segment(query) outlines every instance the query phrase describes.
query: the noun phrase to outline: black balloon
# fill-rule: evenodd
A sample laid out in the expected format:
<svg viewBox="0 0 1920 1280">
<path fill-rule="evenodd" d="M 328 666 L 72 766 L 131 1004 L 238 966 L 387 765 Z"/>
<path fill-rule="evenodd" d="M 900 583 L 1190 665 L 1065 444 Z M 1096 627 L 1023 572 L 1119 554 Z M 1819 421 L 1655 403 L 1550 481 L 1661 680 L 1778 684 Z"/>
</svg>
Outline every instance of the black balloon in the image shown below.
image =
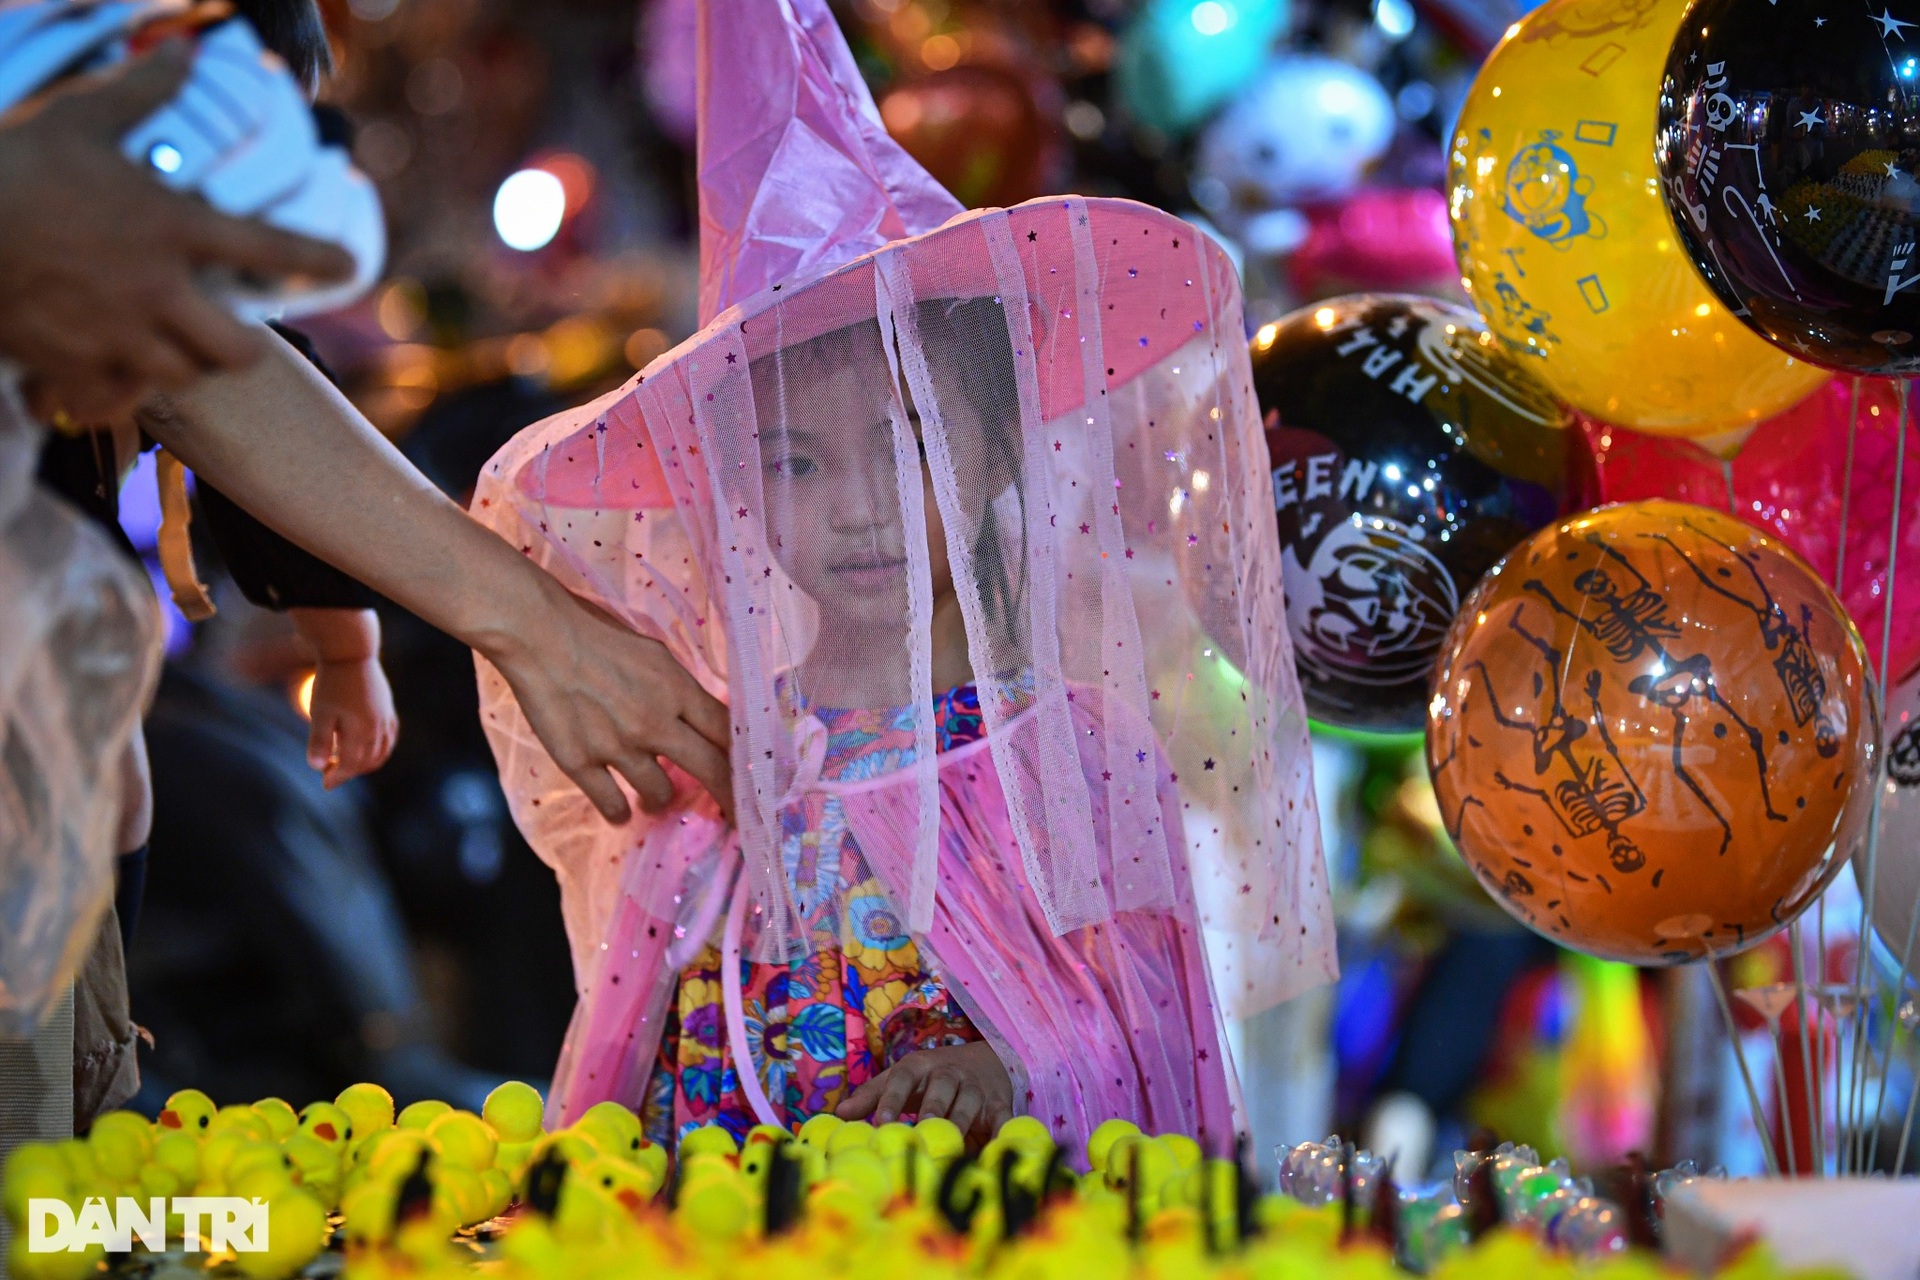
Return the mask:
<svg viewBox="0 0 1920 1280">
<path fill-rule="evenodd" d="M 1825 0 L 1697 0 L 1680 27 L 1661 86 L 1657 152 L 1664 193 L 1685 248 L 1718 296 L 1754 329 L 1791 353 L 1839 370 L 1882 375 L 1920 372 L 1920 44 L 1920 3 L 1833 4 Z"/>
<path fill-rule="evenodd" d="M 1506 359 L 1473 312 L 1428 298 L 1362 293 L 1313 305 L 1259 331 L 1251 347 L 1255 391 L 1266 427 L 1281 547 L 1289 631 L 1310 715 L 1338 727 L 1377 732 L 1412 732 L 1424 726 L 1430 669 L 1463 597 L 1504 553 L 1567 509 L 1568 489 L 1567 413 L 1540 384 Z"/>
</svg>

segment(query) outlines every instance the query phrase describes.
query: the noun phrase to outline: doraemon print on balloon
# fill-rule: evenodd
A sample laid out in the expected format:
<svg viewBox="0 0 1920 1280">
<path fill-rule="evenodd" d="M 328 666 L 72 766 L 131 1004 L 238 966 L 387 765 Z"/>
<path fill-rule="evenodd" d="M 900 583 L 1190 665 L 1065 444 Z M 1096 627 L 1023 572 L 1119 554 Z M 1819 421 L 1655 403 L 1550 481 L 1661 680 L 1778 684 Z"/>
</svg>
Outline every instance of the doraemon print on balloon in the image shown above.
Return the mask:
<svg viewBox="0 0 1920 1280">
<path fill-rule="evenodd" d="M 1550 129 L 1541 131 L 1539 141 L 1519 149 L 1507 166 L 1504 213 L 1542 241 L 1562 249 L 1579 236 L 1605 237 L 1605 222 L 1585 207 L 1594 186 L 1593 178 L 1581 174 L 1577 159 L 1557 142 L 1560 133 Z"/>
</svg>

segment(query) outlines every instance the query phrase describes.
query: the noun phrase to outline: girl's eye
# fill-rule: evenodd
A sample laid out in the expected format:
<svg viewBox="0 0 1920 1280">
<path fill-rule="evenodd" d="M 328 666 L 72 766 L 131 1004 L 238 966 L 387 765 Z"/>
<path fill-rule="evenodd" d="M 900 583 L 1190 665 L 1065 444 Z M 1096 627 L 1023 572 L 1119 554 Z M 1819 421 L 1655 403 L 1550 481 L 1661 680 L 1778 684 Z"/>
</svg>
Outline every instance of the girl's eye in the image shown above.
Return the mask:
<svg viewBox="0 0 1920 1280">
<path fill-rule="evenodd" d="M 804 456 L 790 456 L 781 463 L 776 463 L 776 468 L 791 478 L 797 479 L 812 474 L 817 466 L 812 459 Z"/>
</svg>

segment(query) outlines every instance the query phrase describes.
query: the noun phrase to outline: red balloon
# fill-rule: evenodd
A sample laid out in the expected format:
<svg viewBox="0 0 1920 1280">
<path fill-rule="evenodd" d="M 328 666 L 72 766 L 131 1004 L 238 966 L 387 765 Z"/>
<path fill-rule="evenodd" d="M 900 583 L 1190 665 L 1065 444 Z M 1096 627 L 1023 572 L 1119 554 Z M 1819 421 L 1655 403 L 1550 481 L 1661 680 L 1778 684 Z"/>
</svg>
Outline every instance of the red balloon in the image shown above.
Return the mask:
<svg viewBox="0 0 1920 1280">
<path fill-rule="evenodd" d="M 1790 409 L 1758 425 L 1735 458 L 1726 462 L 1687 440 L 1653 437 L 1586 419 L 1581 424 L 1591 455 L 1599 502 L 1667 498 L 1723 510 L 1781 538 L 1836 589 L 1859 628 L 1872 661 L 1878 669 L 1888 587 L 1889 518 L 1893 505 L 1898 400 L 1894 384 L 1887 380 L 1836 378 Z M 1920 667 L 1920 432 L 1909 412 L 1897 575 L 1891 590 L 1895 607 L 1888 664 L 1896 682 Z M 1851 481 L 1848 468 L 1849 425 L 1854 422 Z"/>
</svg>

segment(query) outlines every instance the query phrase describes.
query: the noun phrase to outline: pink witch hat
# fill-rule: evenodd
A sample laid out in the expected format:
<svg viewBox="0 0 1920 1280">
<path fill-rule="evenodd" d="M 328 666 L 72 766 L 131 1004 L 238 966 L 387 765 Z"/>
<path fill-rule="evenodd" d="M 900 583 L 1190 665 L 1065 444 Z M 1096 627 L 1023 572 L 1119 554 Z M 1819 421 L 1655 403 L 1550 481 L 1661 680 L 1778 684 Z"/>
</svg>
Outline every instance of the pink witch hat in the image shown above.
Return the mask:
<svg viewBox="0 0 1920 1280">
<path fill-rule="evenodd" d="M 698 155 L 701 247 L 700 321 L 704 325 L 733 303 L 787 280 L 852 260 L 889 244 L 931 231 L 962 212 L 962 206 L 888 136 L 849 49 L 823 0 L 714 0 L 700 6 Z"/>
<path fill-rule="evenodd" d="M 849 48 L 824 0 L 698 0 L 698 155 L 700 239 L 699 319 L 703 327 L 744 299 L 817 278 L 893 245 L 931 233 L 964 213 L 963 207 L 888 134 Z M 1169 273 L 1190 270 L 1177 262 L 1130 254 L 1124 274 L 1104 280 L 1110 302 L 1138 324 L 1104 335 L 1103 352 L 1120 382 L 1145 368 L 1205 324 L 1199 317 L 1149 304 L 1163 293 Z M 568 490 L 605 480 L 592 450 L 555 460 L 541 482 Z M 669 499 L 651 458 L 618 461 L 621 488 L 663 506 Z M 1129 211 L 1148 237 L 1162 225 L 1179 227 L 1196 251 L 1205 242 L 1198 232 L 1145 205 L 1107 200 L 1093 202 L 1105 212 Z M 1042 393 L 1049 411 L 1068 407 L 1077 394 L 1078 371 L 1049 365 Z M 992 276 L 982 263 L 973 280 L 953 279 L 955 289 L 991 292 Z M 1035 314 L 1036 328 L 1052 337 L 1056 317 Z M 839 318 L 839 307 L 815 305 L 821 324 Z M 1065 210 L 1060 201 L 1037 200 L 1023 209 Z M 843 292 L 871 286 L 865 280 L 837 282 Z M 661 356 L 650 368 L 671 365 L 681 348 Z M 1103 250 L 1133 245 L 1113 236 Z M 798 331 L 789 324 L 783 335 L 791 342 Z"/>
<path fill-rule="evenodd" d="M 700 31 L 701 330 L 609 396 L 523 431 L 486 469 L 474 513 L 573 588 L 662 642 L 732 708 L 737 831 L 691 785 L 679 810 L 609 829 L 539 748 L 502 681 L 482 667 L 483 716 L 517 822 L 560 877 L 581 998 L 556 1077 L 552 1114 L 565 1118 L 604 1098 L 641 1101 L 678 969 L 711 939 L 768 962 L 817 948 L 820 885 L 809 850 L 826 840 L 857 863 L 843 917 L 865 922 L 855 950 L 912 937 L 1007 1064 L 1026 1107 L 1071 1138 L 1114 1114 L 1224 1142 L 1235 1121 L 1219 1018 L 1268 1008 L 1334 974 L 1332 925 L 1302 711 L 1286 632 L 1265 444 L 1252 394 L 1237 276 L 1220 248 L 1174 217 L 1134 202 L 1066 197 L 967 213 L 887 136 L 824 0 L 703 0 Z M 965 748 L 936 751 L 929 612 L 939 548 L 963 614 L 985 736 Z M 859 777 L 840 775 L 816 706 L 886 709 Z M 781 1105 L 771 1075 L 755 1105 Z"/>
</svg>

